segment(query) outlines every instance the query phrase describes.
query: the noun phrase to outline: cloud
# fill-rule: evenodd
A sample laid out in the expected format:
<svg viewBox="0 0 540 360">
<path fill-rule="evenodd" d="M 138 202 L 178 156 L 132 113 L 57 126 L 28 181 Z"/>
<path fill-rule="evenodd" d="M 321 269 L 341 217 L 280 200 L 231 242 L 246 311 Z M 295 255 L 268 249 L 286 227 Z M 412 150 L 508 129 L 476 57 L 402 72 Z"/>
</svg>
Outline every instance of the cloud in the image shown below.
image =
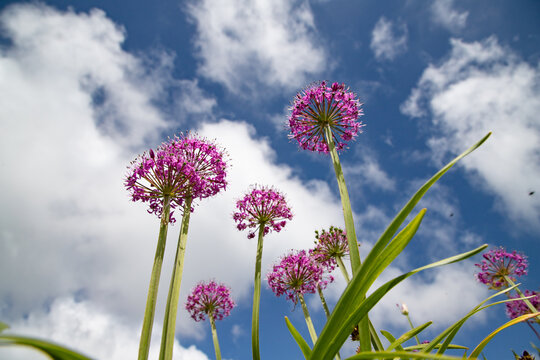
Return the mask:
<svg viewBox="0 0 540 360">
<path fill-rule="evenodd" d="M 118 318 L 89 302 L 77 302 L 70 298 L 59 298 L 52 303 L 48 311 L 38 310 L 31 312 L 26 318 L 14 323 L 5 333 L 44 338 L 96 359 L 122 360 L 137 357 L 139 344 L 140 329 L 135 329 L 123 323 L 121 318 Z M 43 354 L 32 349 L 21 347 L 4 347 L 0 348 L 0 357 L 8 359 L 41 360 L 45 358 Z M 181 347 L 175 338 L 173 353 L 173 360 L 208 360 L 208 357 L 194 346 L 186 348 Z M 153 334 L 148 358 L 158 359 L 160 344 L 160 327 L 157 327 Z"/>
<path fill-rule="evenodd" d="M 395 190 L 395 180 L 393 179 L 382 169 L 374 152 L 366 148 L 364 148 L 360 153 L 359 159 L 357 159 L 358 164 L 354 165 L 348 165 L 344 166 L 344 171 L 348 178 L 354 178 L 354 182 L 352 182 L 351 187 L 361 187 L 369 185 L 371 189 L 377 189 L 387 191 Z"/>
<path fill-rule="evenodd" d="M 407 42 L 408 32 L 406 24 L 395 25 L 384 17 L 381 17 L 377 22 L 372 32 L 370 47 L 374 53 L 377 60 L 394 60 L 399 55 L 404 53 L 407 49 Z"/>
<path fill-rule="evenodd" d="M 237 94 L 247 91 L 260 91 L 261 88 L 276 87 L 280 89 L 294 89 L 304 85 L 308 76 L 318 73 L 325 68 L 327 61 L 325 52 L 319 44 L 320 40 L 314 24 L 313 15 L 308 2 L 303 0 L 291 1 L 284 0 L 268 1 L 259 1 L 238 0 L 224 2 L 217 0 L 191 1 L 187 8 L 187 12 L 196 25 L 198 31 L 195 42 L 196 49 L 200 60 L 199 73 L 205 77 L 222 84 L 230 91 Z"/>
<path fill-rule="evenodd" d="M 540 230 L 538 220 L 540 216 L 540 196 L 529 196 L 529 192 L 540 188 L 540 154 L 537 147 L 540 142 L 540 128 L 537 115 L 540 111 L 540 71 L 538 65 L 533 66 L 522 60 L 513 51 L 500 45 L 494 36 L 483 41 L 469 43 L 456 39 L 451 40 L 452 49 L 447 58 L 438 65 L 430 64 L 424 71 L 416 87 L 401 108 L 402 112 L 412 117 L 431 116 L 434 134 L 430 138 L 428 143 L 433 151 L 432 158 L 438 162 L 448 153 L 455 155 L 461 152 L 477 141 L 489 131 L 493 131 L 493 135 L 481 148 L 461 162 L 479 187 L 497 196 L 496 208 L 509 215 L 517 228 Z"/>
<path fill-rule="evenodd" d="M 452 32 L 456 32 L 463 29 L 466 25 L 467 18 L 469 14 L 468 11 L 460 12 L 453 8 L 454 2 L 453 0 L 435 0 L 432 4 L 430 9 L 432 16 L 432 21 L 437 24 L 443 27 Z"/>
</svg>

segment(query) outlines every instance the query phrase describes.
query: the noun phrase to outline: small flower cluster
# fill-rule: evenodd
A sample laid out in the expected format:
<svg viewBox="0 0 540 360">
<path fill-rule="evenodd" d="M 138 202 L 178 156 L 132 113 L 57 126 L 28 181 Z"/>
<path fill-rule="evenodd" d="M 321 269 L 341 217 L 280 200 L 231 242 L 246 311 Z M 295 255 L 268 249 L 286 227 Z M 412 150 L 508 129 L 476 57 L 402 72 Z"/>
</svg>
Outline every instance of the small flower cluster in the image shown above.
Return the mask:
<svg viewBox="0 0 540 360">
<path fill-rule="evenodd" d="M 506 312 L 508 316 L 512 319 L 519 317 L 519 316 L 531 313 L 531 310 L 523 300 L 519 300 L 506 303 Z M 540 311 L 540 293 L 535 291 L 525 290 L 523 293 L 525 297 L 534 296 L 534 297 L 528 299 L 529 301 L 537 311 Z M 518 294 L 514 295 L 511 295 L 510 298 L 521 298 Z"/>
<path fill-rule="evenodd" d="M 187 299 L 186 308 L 194 320 L 197 321 L 205 320 L 205 315 L 211 315 L 214 320 L 222 320 L 224 317 L 229 316 L 231 311 L 235 305 L 230 296 L 230 289 L 222 284 L 218 284 L 211 280 L 208 284 L 202 283 L 197 285 Z"/>
<path fill-rule="evenodd" d="M 233 218 L 237 225 L 237 230 L 243 230 L 247 228 L 253 229 L 248 234 L 248 238 L 254 238 L 257 226 L 264 225 L 264 236 L 272 230 L 278 232 L 286 225 L 286 220 L 291 220 L 293 216 L 291 211 L 287 204 L 283 195 L 277 191 L 267 187 L 254 187 L 251 192 L 245 195 L 243 199 L 237 201 L 236 206 L 238 211 L 233 214 Z"/>
<path fill-rule="evenodd" d="M 296 304 L 298 300 L 298 296 L 307 293 L 316 293 L 318 285 L 322 289 L 326 287 L 328 283 L 333 281 L 332 277 L 325 278 L 323 275 L 324 269 L 316 262 L 314 258 L 308 255 L 305 250 L 294 251 L 283 257 L 279 263 L 274 265 L 272 270 L 267 277 L 268 283 L 273 292 L 278 296 L 284 295 Z"/>
<path fill-rule="evenodd" d="M 182 207 L 187 196 L 200 199 L 214 195 L 226 187 L 226 165 L 223 152 L 214 144 L 204 139 L 188 135 L 189 136 L 176 137 L 158 147 L 155 151 L 151 150 L 142 154 L 131 163 L 124 185 L 131 194 L 132 201 L 149 202 L 149 213 L 153 213 L 160 217 L 163 211 L 163 196 L 169 196 L 171 209 Z M 171 212 L 170 221 L 174 222 L 173 212 Z"/>
<path fill-rule="evenodd" d="M 515 281 L 517 277 L 522 276 L 527 274 L 528 263 L 526 256 L 515 251 L 509 252 L 502 248 L 489 251 L 483 255 L 484 259 L 480 264 L 474 264 L 482 271 L 475 275 L 479 281 L 493 289 L 500 289 L 509 286 L 504 277 L 506 276 L 513 281 Z"/>
<path fill-rule="evenodd" d="M 288 123 L 291 133 L 290 138 L 298 141 L 300 147 L 305 150 L 316 151 L 328 154 L 329 148 L 324 133 L 325 127 L 331 130 L 335 145 L 338 150 L 343 150 L 347 142 L 353 140 L 361 130 L 363 123 L 357 119 L 362 113 L 361 106 L 354 93 L 349 91 L 344 84 L 333 83 L 330 88 L 323 80 L 321 83 L 308 86 L 303 92 L 296 95 L 292 106 Z"/>
<path fill-rule="evenodd" d="M 349 254 L 348 240 L 347 239 L 346 234 L 342 229 L 331 226 L 328 231 L 324 230 L 321 232 L 315 231 L 316 245 L 311 254 L 330 272 L 337 266 L 336 259 L 337 257 L 341 258 Z"/>
</svg>

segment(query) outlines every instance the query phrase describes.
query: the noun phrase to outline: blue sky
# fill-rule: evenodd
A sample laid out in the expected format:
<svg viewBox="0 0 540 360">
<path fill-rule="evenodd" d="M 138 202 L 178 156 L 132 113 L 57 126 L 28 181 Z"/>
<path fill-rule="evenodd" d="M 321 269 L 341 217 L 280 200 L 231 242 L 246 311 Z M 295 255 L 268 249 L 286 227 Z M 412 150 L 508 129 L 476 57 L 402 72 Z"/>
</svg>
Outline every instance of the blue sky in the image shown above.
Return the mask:
<svg viewBox="0 0 540 360">
<path fill-rule="evenodd" d="M 263 275 L 286 250 L 312 247 L 314 230 L 344 224 L 330 158 L 302 151 L 286 137 L 287 110 L 294 95 L 312 81 L 325 80 L 343 82 L 359 95 L 364 111 L 364 131 L 341 157 L 350 191 L 363 257 L 395 214 L 420 185 L 444 163 L 493 130 L 490 140 L 437 183 L 420 205 L 429 210 L 413 243 L 382 276 L 384 280 L 413 268 L 486 243 L 524 252 L 530 256 L 529 275 L 522 280 L 523 288 L 538 290 L 540 267 L 535 263 L 540 232 L 540 24 L 540 3 L 533 1 L 297 1 L 202 0 L 198 1 L 79 1 L 7 2 L 0 3 L 0 161 L 3 210 L 0 217 L 0 318 L 11 324 L 14 332 L 55 339 L 103 360 L 135 357 L 159 222 L 140 204 L 131 203 L 122 185 L 127 165 L 137 154 L 182 131 L 192 130 L 215 140 L 227 149 L 231 160 L 228 191 L 200 203 L 193 213 L 180 303 L 198 281 L 212 279 L 230 284 L 237 305 L 230 317 L 217 324 L 224 359 L 250 359 L 251 287 L 256 243 L 237 231 L 231 218 L 235 201 L 254 183 L 272 185 L 286 193 L 296 218 L 279 234 L 270 234 L 264 244 Z M 416 324 L 434 320 L 426 339 L 437 334 L 491 293 L 472 278 L 478 258 L 414 277 L 393 290 L 370 314 L 375 326 L 400 334 L 408 329 L 395 304 L 406 302 Z M 285 314 L 308 337 L 301 311 L 283 298 L 276 298 L 264 284 L 261 305 L 261 350 L 263 358 L 301 359 L 301 354 L 283 324 Z M 208 323 L 194 323 L 183 309 L 179 313 L 175 359 L 211 359 L 214 355 Z M 506 320 L 503 307 L 494 307 L 471 319 L 455 342 L 472 347 Z M 509 358 L 511 349 L 521 352 L 536 340 L 529 328 L 522 323 L 496 338 L 484 352 L 488 359 Z M 169 233 L 151 354 L 156 355 L 178 226 L 173 226 Z M 325 320 L 317 299 L 307 299 L 318 332 Z M 333 305 L 344 286 L 339 273 L 325 295 Z M 28 359 L 33 353 L 0 349 L 0 354 Z M 342 353 L 351 353 L 353 345 L 347 343 Z"/>
</svg>

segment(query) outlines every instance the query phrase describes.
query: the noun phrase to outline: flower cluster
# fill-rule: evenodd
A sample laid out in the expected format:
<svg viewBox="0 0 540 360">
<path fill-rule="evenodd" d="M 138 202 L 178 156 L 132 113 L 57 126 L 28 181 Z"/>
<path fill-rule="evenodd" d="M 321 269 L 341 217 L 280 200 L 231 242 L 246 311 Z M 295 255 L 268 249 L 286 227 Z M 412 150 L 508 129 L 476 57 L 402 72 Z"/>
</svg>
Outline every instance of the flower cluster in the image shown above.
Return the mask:
<svg viewBox="0 0 540 360">
<path fill-rule="evenodd" d="M 331 226 L 328 231 L 324 230 L 321 232 L 315 231 L 316 243 L 315 247 L 312 251 L 312 255 L 325 267 L 330 271 L 334 270 L 337 264 L 335 259 L 338 257 L 341 258 L 349 254 L 348 240 L 347 239 L 346 234 L 342 229 Z"/>
<path fill-rule="evenodd" d="M 188 135 L 189 136 L 176 137 L 158 147 L 155 151 L 151 150 L 142 154 L 131 163 L 125 182 L 125 186 L 131 194 L 132 201 L 149 202 L 149 213 L 155 213 L 159 218 L 163 211 L 163 197 L 169 195 L 171 208 L 183 207 L 185 199 L 189 195 L 192 199 L 210 197 L 226 187 L 226 165 L 223 152 L 214 144 L 204 139 Z M 174 222 L 173 212 L 171 212 L 170 221 Z"/>
<path fill-rule="evenodd" d="M 230 290 L 225 285 L 210 281 L 208 284 L 202 283 L 197 285 L 187 299 L 186 308 L 194 320 L 197 321 L 205 320 L 205 315 L 211 315 L 214 320 L 222 320 L 224 317 L 229 316 L 231 311 L 235 305 L 230 296 Z"/>
<path fill-rule="evenodd" d="M 264 225 L 264 236 L 272 230 L 279 232 L 286 224 L 286 220 L 291 220 L 293 216 L 291 211 L 287 204 L 283 195 L 277 191 L 267 187 L 254 187 L 251 192 L 245 195 L 243 199 L 237 201 L 236 206 L 238 211 L 233 214 L 233 218 L 237 225 L 238 230 L 243 230 L 247 228 L 253 229 L 248 234 L 248 238 L 255 238 L 255 231 L 258 226 Z"/>
<path fill-rule="evenodd" d="M 333 277 L 323 278 L 324 269 L 316 262 L 314 258 L 308 255 L 303 249 L 299 251 L 294 251 L 283 257 L 279 263 L 274 265 L 272 271 L 267 276 L 268 283 L 274 293 L 278 296 L 284 295 L 296 304 L 299 295 L 307 293 L 315 293 L 319 285 L 322 289 L 329 283 L 333 281 Z"/>
<path fill-rule="evenodd" d="M 517 301 L 506 302 L 506 312 L 508 316 L 512 319 L 519 317 L 519 316 L 531 313 L 531 310 L 523 300 L 515 300 Z M 533 307 L 540 311 L 540 293 L 535 291 L 525 290 L 523 293 L 525 297 L 534 296 L 527 300 L 533 305 Z M 510 296 L 511 299 L 520 298 L 519 294 L 518 295 Z"/>
<path fill-rule="evenodd" d="M 291 133 L 289 137 L 298 141 L 300 147 L 305 150 L 316 151 L 328 154 L 329 148 L 324 133 L 326 127 L 331 130 L 334 143 L 338 150 L 343 150 L 347 142 L 353 140 L 361 130 L 363 123 L 357 119 L 362 113 L 361 105 L 354 94 L 343 84 L 334 83 L 328 88 L 326 81 L 308 86 L 303 92 L 296 95 L 292 106 L 288 123 Z"/>
<path fill-rule="evenodd" d="M 484 259 L 480 264 L 474 264 L 482 270 L 475 276 L 479 281 L 493 289 L 499 289 L 510 286 L 505 279 L 505 276 L 515 282 L 517 276 L 518 277 L 527 274 L 527 270 L 528 264 L 526 256 L 515 251 L 511 252 L 511 253 L 502 248 L 489 251 L 483 255 Z"/>
</svg>

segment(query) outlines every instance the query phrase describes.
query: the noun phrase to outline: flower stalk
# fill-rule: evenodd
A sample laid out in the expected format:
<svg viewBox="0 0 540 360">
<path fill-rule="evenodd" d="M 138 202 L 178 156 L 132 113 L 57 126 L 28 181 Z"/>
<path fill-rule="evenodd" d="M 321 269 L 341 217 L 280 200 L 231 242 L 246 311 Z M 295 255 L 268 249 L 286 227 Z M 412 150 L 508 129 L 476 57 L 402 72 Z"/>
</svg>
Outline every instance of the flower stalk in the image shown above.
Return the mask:
<svg viewBox="0 0 540 360">
<path fill-rule="evenodd" d="M 308 329 L 313 344 L 315 344 L 317 340 L 317 335 L 312 321 L 306 304 L 304 298 L 302 294 L 298 294 L 298 298 L 300 302 Z"/>
<path fill-rule="evenodd" d="M 254 289 L 252 313 L 252 356 L 254 360 L 260 360 L 259 335 L 259 317 L 260 303 L 261 281 L 261 265 L 262 259 L 263 243 L 265 223 L 264 222 L 260 224 L 258 232 L 258 239 L 256 257 L 255 266 L 254 285 Z"/>
<path fill-rule="evenodd" d="M 526 305 L 532 313 L 534 313 L 538 312 L 538 308 L 537 310 L 534 305 L 530 302 L 530 300 L 526 298 L 526 296 L 519 288 L 509 276 L 504 275 L 504 278 L 506 282 L 511 286 L 509 287 L 515 286 L 515 288 L 514 288 L 520 297 L 521 299 Z M 537 321 L 540 320 L 540 316 L 536 316 Z"/>
<path fill-rule="evenodd" d="M 177 247 L 172 276 L 168 294 L 163 326 L 162 339 L 159 358 L 161 360 L 170 360 L 172 359 L 176 325 L 177 311 L 183 271 L 184 262 L 190 218 L 192 198 L 188 196 L 185 201 L 185 205 Z"/>
<path fill-rule="evenodd" d="M 212 314 L 209 314 L 209 319 L 211 324 L 211 328 L 213 341 L 215 351 L 216 359 L 217 360 L 221 360 L 221 354 L 218 339 L 216 327 L 214 318 L 213 318 Z"/>
<path fill-rule="evenodd" d="M 138 360 L 147 360 L 150 346 L 150 342 L 155 311 L 155 308 L 163 259 L 165 248 L 169 220 L 170 206 L 170 196 L 166 194 L 163 198 L 163 211 L 161 215 L 160 227 L 156 252 L 152 269 L 150 283 L 148 293 L 139 347 Z"/>
</svg>

